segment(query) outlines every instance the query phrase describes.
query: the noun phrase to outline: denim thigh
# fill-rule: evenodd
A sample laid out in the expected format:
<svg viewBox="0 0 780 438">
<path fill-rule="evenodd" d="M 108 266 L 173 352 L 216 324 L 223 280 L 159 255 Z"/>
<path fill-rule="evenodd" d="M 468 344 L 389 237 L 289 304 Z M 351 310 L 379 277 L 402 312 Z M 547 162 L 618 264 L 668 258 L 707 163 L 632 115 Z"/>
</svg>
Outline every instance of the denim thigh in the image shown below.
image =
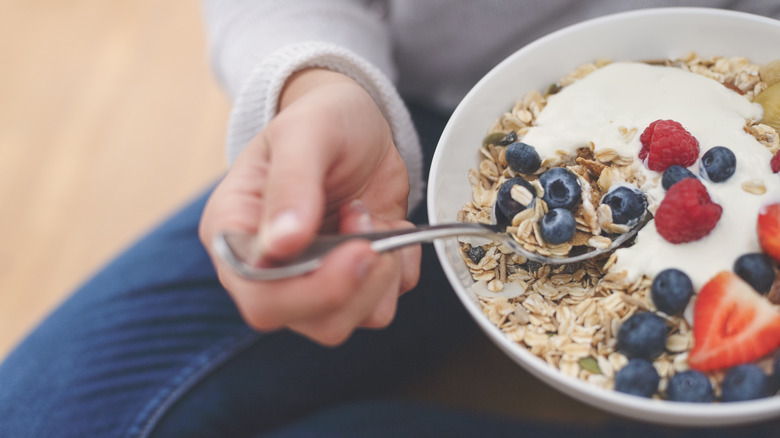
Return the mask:
<svg viewBox="0 0 780 438">
<path fill-rule="evenodd" d="M 210 191 L 206 192 L 136 243 L 98 273 L 49 316 L 0 364 L 0 437 L 29 437 L 246 436 L 284 424 L 329 404 L 392 390 L 436 361 L 477 331 L 453 295 L 431 248 L 425 247 L 420 285 L 400 300 L 397 318 L 387 330 L 359 330 L 347 343 L 337 348 L 324 348 L 286 330 L 259 334 L 246 325 L 220 282 L 197 236 L 198 221 Z M 429 160 L 446 117 L 416 109 L 415 117 Z M 417 209 L 414 220 L 426 222 L 425 208 Z"/>
</svg>

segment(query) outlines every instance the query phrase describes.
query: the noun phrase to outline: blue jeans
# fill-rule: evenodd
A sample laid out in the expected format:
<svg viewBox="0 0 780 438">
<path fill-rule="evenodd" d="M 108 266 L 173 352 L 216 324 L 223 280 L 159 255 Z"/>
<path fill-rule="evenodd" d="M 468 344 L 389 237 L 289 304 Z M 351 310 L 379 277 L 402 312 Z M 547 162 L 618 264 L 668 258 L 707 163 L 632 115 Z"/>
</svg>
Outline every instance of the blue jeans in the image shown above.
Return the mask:
<svg viewBox="0 0 780 438">
<path fill-rule="evenodd" d="M 400 386 L 436 364 L 479 332 L 451 291 L 430 246 L 425 248 L 420 286 L 400 299 L 396 321 L 386 330 L 361 330 L 340 348 L 324 348 L 285 330 L 261 334 L 248 327 L 223 289 L 197 236 L 197 226 L 208 192 L 182 209 L 113 261 L 63 303 L 0 364 L 0 438 L 49 437 L 297 437 L 320 436 L 344 437 L 485 436 L 585 437 L 626 436 L 732 436 L 729 430 L 689 432 L 620 421 L 597 427 L 554 425 L 452 410 L 410 401 L 387 398 Z M 445 119 L 429 112 L 415 111 L 424 144 L 434 145 Z M 735 430 L 736 436 L 777 436 L 778 424 Z M 426 220 L 423 208 L 414 217 L 419 223 Z"/>
</svg>

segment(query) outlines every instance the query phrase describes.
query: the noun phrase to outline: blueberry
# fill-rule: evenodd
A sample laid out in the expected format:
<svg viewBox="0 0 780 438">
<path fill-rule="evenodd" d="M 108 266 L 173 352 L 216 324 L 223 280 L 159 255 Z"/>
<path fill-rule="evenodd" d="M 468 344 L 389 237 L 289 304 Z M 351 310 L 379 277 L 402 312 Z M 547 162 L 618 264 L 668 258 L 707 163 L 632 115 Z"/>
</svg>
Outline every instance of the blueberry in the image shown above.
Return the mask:
<svg viewBox="0 0 780 438">
<path fill-rule="evenodd" d="M 694 292 L 692 282 L 688 276 L 683 272 L 677 269 L 671 268 L 663 271 L 656 275 L 651 286 L 651 293 L 652 299 L 656 307 L 661 311 L 669 315 L 678 315 L 683 312 Z"/>
<path fill-rule="evenodd" d="M 504 137 L 504 138 L 499 141 L 498 140 L 498 145 L 501 146 L 507 146 L 517 141 L 517 135 L 514 131 L 509 133 Z"/>
<path fill-rule="evenodd" d="M 544 172 L 539 178 L 539 180 L 544 190 L 543 200 L 547 203 L 549 209 L 560 208 L 565 208 L 571 210 L 575 209 L 579 203 L 581 198 L 581 185 L 576 175 L 564 167 L 555 167 Z"/>
<path fill-rule="evenodd" d="M 617 349 L 630 358 L 641 358 L 650 360 L 658 356 L 664 351 L 666 346 L 667 329 L 665 320 L 651 312 L 635 313 L 622 324 L 617 335 Z"/>
<path fill-rule="evenodd" d="M 668 190 L 672 186 L 683 179 L 688 178 L 697 178 L 689 169 L 678 165 L 672 165 L 666 169 L 663 173 L 662 178 L 662 186 L 664 190 Z"/>
<path fill-rule="evenodd" d="M 475 264 L 480 262 L 485 255 L 487 251 L 481 246 L 472 246 L 468 251 L 468 256 Z"/>
<path fill-rule="evenodd" d="M 528 181 L 521 177 L 516 177 L 508 180 L 502 184 L 498 191 L 497 200 L 498 208 L 503 215 L 510 220 L 518 213 L 533 205 L 533 202 L 536 196 L 536 190 Z M 518 186 L 527 190 L 531 195 L 531 200 L 525 205 L 512 198 L 512 187 Z"/>
<path fill-rule="evenodd" d="M 573 215 L 571 211 L 563 208 L 556 208 L 548 211 L 540 220 L 539 224 L 541 235 L 545 242 L 554 245 L 565 243 L 572 239 L 574 235 L 576 227 L 576 223 Z"/>
<path fill-rule="evenodd" d="M 753 364 L 747 364 L 734 367 L 728 370 L 725 375 L 721 385 L 721 401 L 728 402 L 751 400 L 766 397 L 770 395 L 770 390 L 771 384 L 770 379 L 761 368 Z"/>
<path fill-rule="evenodd" d="M 507 218 L 501 210 L 501 208 L 497 206 L 492 212 L 494 213 L 495 217 L 493 218 L 496 224 L 503 229 L 507 228 L 507 227 L 511 226 L 511 219 Z"/>
<path fill-rule="evenodd" d="M 761 253 L 742 254 L 735 262 L 733 268 L 735 273 L 748 283 L 758 292 L 765 295 L 771 288 L 775 278 L 774 266 L 772 260 L 768 255 Z"/>
<path fill-rule="evenodd" d="M 728 179 L 734 174 L 736 166 L 736 158 L 733 152 L 728 148 L 721 146 L 716 146 L 707 151 L 702 157 L 700 163 L 700 175 L 704 178 L 712 182 L 722 182 Z"/>
<path fill-rule="evenodd" d="M 660 380 L 657 371 L 650 361 L 643 359 L 631 359 L 628 364 L 619 370 L 615 376 L 615 390 L 621 392 L 638 396 L 650 398 L 656 393 Z"/>
<path fill-rule="evenodd" d="M 602 199 L 600 203 L 609 205 L 612 212 L 612 219 L 613 223 L 626 225 L 630 227 L 634 226 L 644 214 L 647 207 L 647 201 L 644 195 L 638 188 L 632 186 L 622 185 L 610 190 Z"/>
<path fill-rule="evenodd" d="M 708 377 L 703 373 L 693 370 L 689 370 L 674 375 L 668 382 L 666 390 L 667 399 L 673 401 L 685 402 L 708 403 L 712 401 L 714 397 L 714 391 L 711 383 Z"/>
<path fill-rule="evenodd" d="M 539 155 L 534 147 L 525 143 L 520 142 L 516 142 L 507 146 L 505 153 L 505 158 L 510 167 L 517 172 L 524 174 L 531 174 L 537 170 L 538 170 L 541 164 L 541 160 Z"/>
</svg>

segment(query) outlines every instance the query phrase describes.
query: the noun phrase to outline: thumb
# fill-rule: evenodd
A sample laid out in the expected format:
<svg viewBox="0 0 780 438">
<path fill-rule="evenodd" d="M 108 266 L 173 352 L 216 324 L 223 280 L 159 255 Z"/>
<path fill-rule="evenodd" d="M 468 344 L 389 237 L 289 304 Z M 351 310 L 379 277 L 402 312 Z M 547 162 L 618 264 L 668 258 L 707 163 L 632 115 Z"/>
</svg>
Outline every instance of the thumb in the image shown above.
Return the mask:
<svg viewBox="0 0 780 438">
<path fill-rule="evenodd" d="M 295 140 L 285 135 L 287 141 L 281 141 L 269 147 L 270 155 L 270 165 L 264 193 L 263 214 L 259 231 L 260 246 L 263 256 L 273 259 L 283 259 L 293 256 L 309 245 L 322 225 L 325 208 L 324 176 L 328 165 L 317 147 L 302 150 L 301 145 L 307 145 L 306 139 Z"/>
</svg>

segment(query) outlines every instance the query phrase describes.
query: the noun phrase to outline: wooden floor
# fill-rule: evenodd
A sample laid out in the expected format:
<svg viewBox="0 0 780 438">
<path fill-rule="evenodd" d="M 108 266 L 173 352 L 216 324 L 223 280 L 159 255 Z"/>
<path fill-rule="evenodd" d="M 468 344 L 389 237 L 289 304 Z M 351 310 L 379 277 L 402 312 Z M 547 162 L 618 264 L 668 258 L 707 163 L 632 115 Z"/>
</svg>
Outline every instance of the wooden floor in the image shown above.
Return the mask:
<svg viewBox="0 0 780 438">
<path fill-rule="evenodd" d="M 207 61 L 205 39 L 197 0 L 0 0 L 0 231 L 0 359 L 35 323 L 101 264 L 176 207 L 214 180 L 224 170 L 224 136 L 229 104 L 214 80 Z"/>
<path fill-rule="evenodd" d="M 69 292 L 127 244 L 217 178 L 224 170 L 223 146 L 229 104 L 209 70 L 198 1 L 189 0 L 0 0 L 0 236 L 0 359 Z M 570 420 L 600 419 L 600 413 L 554 391 L 525 373 L 483 338 L 482 343 L 404 391 L 420 399 L 510 414 Z"/>
</svg>

